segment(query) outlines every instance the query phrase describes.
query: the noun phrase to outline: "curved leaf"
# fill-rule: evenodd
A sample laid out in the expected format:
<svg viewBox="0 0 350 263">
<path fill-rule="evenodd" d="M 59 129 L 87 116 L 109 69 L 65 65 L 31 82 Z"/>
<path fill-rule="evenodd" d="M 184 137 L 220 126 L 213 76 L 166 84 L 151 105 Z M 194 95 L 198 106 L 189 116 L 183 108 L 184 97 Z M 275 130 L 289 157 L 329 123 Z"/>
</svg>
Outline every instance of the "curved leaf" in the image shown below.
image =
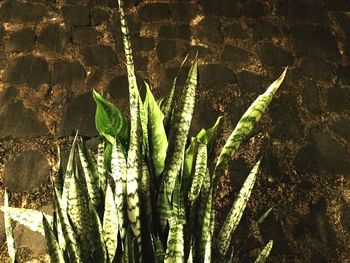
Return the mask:
<svg viewBox="0 0 350 263">
<path fill-rule="evenodd" d="M 260 159 L 255 165 L 246 179 L 232 206 L 219 233 L 218 242 L 218 247 L 220 254 L 225 255 L 229 247 L 231 239 L 233 233 L 240 221 L 243 214 L 245 208 L 249 199 L 253 188 L 260 163 Z"/>
<path fill-rule="evenodd" d="M 123 113 L 119 109 L 93 89 L 93 97 L 96 103 L 97 108 L 96 109 L 95 122 L 96 128 L 100 134 L 104 136 L 109 142 L 113 144 L 115 139 L 113 138 L 117 137 L 122 143 L 126 143 L 128 139 L 129 127 L 127 119 Z"/>
</svg>

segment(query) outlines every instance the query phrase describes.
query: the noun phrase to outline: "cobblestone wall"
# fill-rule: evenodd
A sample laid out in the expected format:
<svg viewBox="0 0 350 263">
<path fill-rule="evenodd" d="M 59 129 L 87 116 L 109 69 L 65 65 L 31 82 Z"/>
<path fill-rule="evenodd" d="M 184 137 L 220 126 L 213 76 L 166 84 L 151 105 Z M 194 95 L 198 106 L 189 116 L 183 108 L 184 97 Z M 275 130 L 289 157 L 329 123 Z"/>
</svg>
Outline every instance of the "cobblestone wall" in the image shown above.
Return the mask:
<svg viewBox="0 0 350 263">
<path fill-rule="evenodd" d="M 276 240 L 271 262 L 345 262 L 350 260 L 350 152 L 350 14 L 350 2 L 343 0 L 219 0 L 177 1 L 125 0 L 127 15 L 135 57 L 138 78 L 147 80 L 159 96 L 167 93 L 180 64 L 188 52 L 192 58 L 198 50 L 200 83 L 192 133 L 211 125 L 219 114 L 225 117 L 224 133 L 226 137 L 250 103 L 280 74 L 285 66 L 290 66 L 287 77 L 254 139 L 249 142 L 235 159 L 221 182 L 222 194 L 217 198 L 219 215 L 222 219 L 253 162 L 260 141 L 264 144 L 263 168 L 241 227 L 238 231 L 236 243 L 239 247 L 252 223 L 271 205 L 275 209 L 251 240 L 241 250 L 244 258 L 270 239 Z M 54 164 L 56 145 L 61 144 L 65 150 L 76 128 L 94 146 L 97 134 L 94 125 L 94 105 L 91 95 L 92 88 L 98 90 L 127 112 L 127 82 L 116 1 L 108 0 L 42 0 L 30 1 L 9 0 L 0 2 L 0 164 L 1 184 L 12 191 L 12 205 L 50 209 L 50 197 L 46 193 L 50 190 L 48 178 Z M 24 260 L 32 255 L 38 258 L 45 252 L 44 240 L 21 227 L 16 225 L 16 239 L 18 246 L 24 247 Z M 184 83 L 185 74 L 181 74 L 179 82 Z M 0 236 L 2 243 L 5 235 L 1 229 Z"/>
</svg>

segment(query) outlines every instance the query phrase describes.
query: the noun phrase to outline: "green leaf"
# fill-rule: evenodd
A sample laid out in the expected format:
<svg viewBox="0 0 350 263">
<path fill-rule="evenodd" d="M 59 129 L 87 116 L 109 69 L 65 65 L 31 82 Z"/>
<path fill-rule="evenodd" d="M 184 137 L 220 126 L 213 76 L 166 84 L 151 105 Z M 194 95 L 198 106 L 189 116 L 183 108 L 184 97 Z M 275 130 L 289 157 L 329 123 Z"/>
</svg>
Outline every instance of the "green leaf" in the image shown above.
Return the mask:
<svg viewBox="0 0 350 263">
<path fill-rule="evenodd" d="M 152 243 L 154 247 L 154 259 L 155 263 L 163 263 L 164 261 L 165 254 L 164 247 L 160 238 L 156 236 L 152 236 Z"/>
<path fill-rule="evenodd" d="M 198 151 L 196 157 L 196 159 L 195 170 L 190 189 L 188 194 L 188 198 L 191 204 L 193 204 L 200 192 L 204 178 L 205 178 L 207 170 L 207 147 L 204 143 L 199 143 L 197 147 L 198 147 Z"/>
<path fill-rule="evenodd" d="M 216 137 L 218 131 L 221 126 L 221 124 L 222 116 L 220 116 L 215 123 L 211 128 L 207 130 L 203 129 L 198 133 L 196 137 L 198 141 L 206 145 L 208 145 L 208 147 L 211 147 Z"/>
<path fill-rule="evenodd" d="M 111 186 L 108 183 L 107 185 L 105 201 L 105 206 L 103 222 L 103 230 L 105 242 L 108 254 L 108 262 L 112 262 L 114 258 L 117 249 L 118 241 L 118 224 L 119 226 L 117 208 L 115 203 L 114 196 Z"/>
<path fill-rule="evenodd" d="M 150 179 L 150 175 L 147 164 L 143 159 L 142 162 L 142 174 L 140 184 L 140 195 L 144 209 L 144 213 L 146 216 L 147 223 L 149 231 L 151 231 L 153 222 L 152 208 L 151 195 L 150 188 L 151 190 Z"/>
<path fill-rule="evenodd" d="M 145 105 L 147 106 L 148 116 L 148 132 L 150 140 L 150 153 L 156 176 L 158 176 L 163 172 L 164 168 L 166 155 L 168 144 L 166 133 L 165 129 L 163 124 L 164 116 L 162 112 L 156 102 L 151 91 L 150 92 L 149 86 L 146 82 L 146 94 Z"/>
<path fill-rule="evenodd" d="M 90 203 L 89 211 L 90 213 L 91 226 L 93 239 L 94 246 L 93 257 L 93 262 L 99 263 L 103 263 L 107 262 L 107 254 L 105 244 L 104 242 L 103 231 L 102 225 L 98 214 L 92 204 Z"/>
<path fill-rule="evenodd" d="M 126 225 L 126 205 L 125 207 L 126 201 L 126 186 L 127 176 L 126 159 L 121 146 L 117 139 L 113 146 L 112 151 L 112 164 L 111 162 L 112 170 L 112 174 L 111 174 L 115 184 L 115 201 L 117 209 L 118 218 L 120 235 L 123 241 L 125 237 Z"/>
<path fill-rule="evenodd" d="M 100 190 L 103 196 L 105 195 L 106 187 L 106 166 L 110 165 L 110 159 L 111 159 L 110 155 L 111 155 L 110 151 L 111 147 L 107 146 L 111 144 L 106 142 L 102 137 L 100 137 L 100 141 L 98 145 L 97 160 L 97 168 L 99 176 L 99 182 Z"/>
<path fill-rule="evenodd" d="M 42 223 L 42 217 L 43 213 L 39 211 L 31 209 L 19 208 L 9 207 L 3 206 L 2 205 L 1 210 L 5 213 L 13 220 L 23 225 L 29 229 L 35 232 L 37 232 L 43 235 L 44 237 L 44 229 Z M 53 221 L 52 216 L 44 214 L 51 225 Z"/>
<path fill-rule="evenodd" d="M 272 249 L 273 245 L 273 240 L 270 240 L 263 249 L 258 256 L 255 261 L 255 263 L 264 263 L 268 257 Z"/>
<path fill-rule="evenodd" d="M 274 82 L 270 86 L 267 90 L 254 101 L 241 118 L 233 131 L 226 142 L 220 154 L 216 164 L 215 170 L 217 170 L 221 167 L 225 166 L 231 157 L 234 156 L 243 141 L 248 138 L 260 120 L 262 116 L 266 111 L 275 93 L 283 81 L 286 74 L 287 68 L 286 68 L 280 77 Z M 215 176 L 219 175 L 215 172 Z"/>
<path fill-rule="evenodd" d="M 50 256 L 51 262 L 60 263 L 65 263 L 64 256 L 62 251 L 57 241 L 54 233 L 50 225 L 45 216 L 42 217 L 42 222 L 45 234 L 48 250 L 48 252 Z"/>
<path fill-rule="evenodd" d="M 208 199 L 206 204 L 204 208 L 202 227 L 200 238 L 200 250 L 199 252 L 201 261 L 205 263 L 210 263 L 211 261 L 211 252 L 212 238 L 213 232 L 212 223 L 214 219 L 213 220 L 212 205 L 212 194 L 210 191 L 207 197 Z"/>
<path fill-rule="evenodd" d="M 4 204 L 3 208 L 5 208 L 6 209 L 2 209 L 4 213 L 4 220 L 6 239 L 7 245 L 10 262 L 12 263 L 16 262 L 16 250 L 14 240 L 13 230 L 12 226 L 11 215 L 9 212 L 8 207 L 9 209 L 9 201 L 7 188 L 5 188 L 4 197 Z"/>
<path fill-rule="evenodd" d="M 243 214 L 245 208 L 249 199 L 253 188 L 260 163 L 260 159 L 255 165 L 246 179 L 232 206 L 219 233 L 218 242 L 218 246 L 220 254 L 226 255 L 231 239 L 232 234 L 236 228 L 240 221 Z"/>
<path fill-rule="evenodd" d="M 93 97 L 97 105 L 95 119 L 96 128 L 100 134 L 104 136 L 111 144 L 113 144 L 116 136 L 122 143 L 126 143 L 128 139 L 129 127 L 127 119 L 123 113 L 119 109 L 106 99 L 94 90 L 93 93 Z"/>
<path fill-rule="evenodd" d="M 177 176 L 179 173 L 182 166 L 184 153 L 187 139 L 188 133 L 190 126 L 194 108 L 195 100 L 195 95 L 197 83 L 197 57 L 193 63 L 188 74 L 187 80 L 185 86 L 178 111 L 176 111 L 176 119 L 172 127 L 170 132 L 169 143 L 169 147 L 168 154 L 164 171 L 164 178 L 161 185 L 162 191 L 166 188 L 167 197 L 170 201 L 174 189 Z"/>
</svg>

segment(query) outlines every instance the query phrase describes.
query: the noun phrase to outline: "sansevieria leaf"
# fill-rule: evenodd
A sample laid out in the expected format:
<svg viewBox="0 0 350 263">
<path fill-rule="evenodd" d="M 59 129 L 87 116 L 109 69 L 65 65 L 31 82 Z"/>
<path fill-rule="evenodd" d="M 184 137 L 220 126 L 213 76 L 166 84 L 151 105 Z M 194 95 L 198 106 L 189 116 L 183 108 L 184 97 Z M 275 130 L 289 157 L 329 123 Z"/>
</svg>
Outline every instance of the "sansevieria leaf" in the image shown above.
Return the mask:
<svg viewBox="0 0 350 263">
<path fill-rule="evenodd" d="M 237 151 L 242 143 L 251 133 L 267 109 L 275 93 L 283 81 L 286 74 L 287 68 L 286 68 L 280 77 L 270 85 L 268 89 L 254 101 L 241 118 L 233 131 L 226 142 L 221 152 L 217 161 L 215 170 L 225 165 L 229 160 Z M 217 176 L 217 174 L 214 175 Z"/>
<path fill-rule="evenodd" d="M 45 216 L 43 216 L 42 219 L 43 220 L 42 222 L 45 234 L 48 250 L 51 260 L 51 262 L 60 263 L 65 263 L 63 252 L 60 247 L 53 231 L 50 225 Z"/>
<path fill-rule="evenodd" d="M 220 231 L 218 239 L 218 247 L 220 254 L 224 255 L 227 253 L 230 243 L 232 235 L 237 226 L 240 221 L 246 206 L 251 194 L 253 187 L 255 183 L 256 177 L 260 163 L 260 159 L 255 165 L 246 179 L 233 204 L 230 210 Z"/>
<path fill-rule="evenodd" d="M 90 202 L 89 213 L 90 211 L 91 227 L 92 231 L 91 231 L 93 238 L 94 247 L 93 252 L 93 262 L 99 263 L 103 263 L 107 262 L 107 254 L 106 247 L 104 241 L 104 237 L 102 225 L 99 216 L 94 207 Z"/>
<path fill-rule="evenodd" d="M 127 119 L 123 113 L 119 109 L 106 99 L 94 90 L 93 93 L 93 97 L 96 103 L 97 108 L 96 109 L 96 113 L 95 118 L 96 128 L 100 134 L 104 136 L 109 142 L 113 144 L 116 136 L 123 143 L 127 142 L 129 130 L 129 125 Z"/>
<path fill-rule="evenodd" d="M 148 118 L 148 124 L 150 147 L 150 153 L 156 176 L 158 176 L 163 172 L 164 168 L 166 155 L 168 144 L 166 133 L 165 129 L 163 124 L 164 116 L 162 112 L 156 102 L 151 91 L 150 90 L 148 85 L 146 82 L 146 93 L 145 106 L 147 106 Z"/>
<path fill-rule="evenodd" d="M 255 261 L 255 263 L 264 263 L 268 257 L 272 249 L 273 245 L 273 240 L 270 240 L 263 249 L 258 256 Z"/>
<path fill-rule="evenodd" d="M 5 188 L 4 197 L 4 204 L 3 208 L 5 208 L 6 209 L 2 209 L 4 213 L 4 223 L 5 227 L 6 239 L 7 244 L 8 252 L 10 259 L 11 263 L 14 263 L 16 260 L 16 250 L 14 242 L 13 228 L 12 225 L 11 216 L 7 208 L 9 208 L 9 200 L 7 188 Z"/>
</svg>

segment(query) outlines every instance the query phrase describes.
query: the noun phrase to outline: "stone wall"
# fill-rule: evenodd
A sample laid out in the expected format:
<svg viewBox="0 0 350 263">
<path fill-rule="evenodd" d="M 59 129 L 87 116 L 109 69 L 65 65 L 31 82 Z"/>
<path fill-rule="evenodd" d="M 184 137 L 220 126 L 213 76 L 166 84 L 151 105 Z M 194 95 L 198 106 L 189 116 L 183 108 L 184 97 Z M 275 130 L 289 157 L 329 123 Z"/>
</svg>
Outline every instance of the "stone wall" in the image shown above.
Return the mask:
<svg viewBox="0 0 350 263">
<path fill-rule="evenodd" d="M 345 262 L 350 260 L 350 115 L 350 2 L 343 0 L 193 0 L 189 1 L 125 0 L 127 15 L 135 57 L 138 77 L 151 83 L 153 91 L 159 96 L 166 95 L 185 55 L 189 53 L 192 59 L 198 50 L 200 83 L 192 133 L 213 124 L 217 116 L 223 115 L 225 119 L 223 135 L 227 136 L 250 103 L 280 74 L 285 66 L 289 66 L 287 77 L 255 135 L 243 148 L 233 161 L 220 183 L 221 194 L 217 197 L 218 219 L 222 219 L 260 150 L 264 153 L 263 167 L 243 221 L 236 235 L 235 243 L 240 248 L 242 258 L 249 258 L 249 250 L 253 253 L 270 239 L 274 239 L 275 245 L 272 251 L 271 262 Z M 94 126 L 94 105 L 91 95 L 92 88 L 99 91 L 127 112 L 128 97 L 126 76 L 116 0 L 42 0 L 30 1 L 8 0 L 0 2 L 0 147 L 1 203 L 4 185 L 12 192 L 11 204 L 18 206 L 51 209 L 49 177 L 56 158 L 56 146 L 61 145 L 65 153 L 76 128 L 93 146 L 97 133 Z M 17 245 L 23 250 L 23 260 L 32 257 L 42 259 L 45 248 L 44 240 L 20 226 L 15 227 Z M 242 244 L 244 237 L 261 214 L 273 205 L 274 210 L 246 245 Z M 185 78 L 185 69 L 179 78 L 182 85 Z M 0 239 L 4 243 L 4 232 L 0 230 Z M 4 249 L 1 257 L 7 257 Z"/>
</svg>

